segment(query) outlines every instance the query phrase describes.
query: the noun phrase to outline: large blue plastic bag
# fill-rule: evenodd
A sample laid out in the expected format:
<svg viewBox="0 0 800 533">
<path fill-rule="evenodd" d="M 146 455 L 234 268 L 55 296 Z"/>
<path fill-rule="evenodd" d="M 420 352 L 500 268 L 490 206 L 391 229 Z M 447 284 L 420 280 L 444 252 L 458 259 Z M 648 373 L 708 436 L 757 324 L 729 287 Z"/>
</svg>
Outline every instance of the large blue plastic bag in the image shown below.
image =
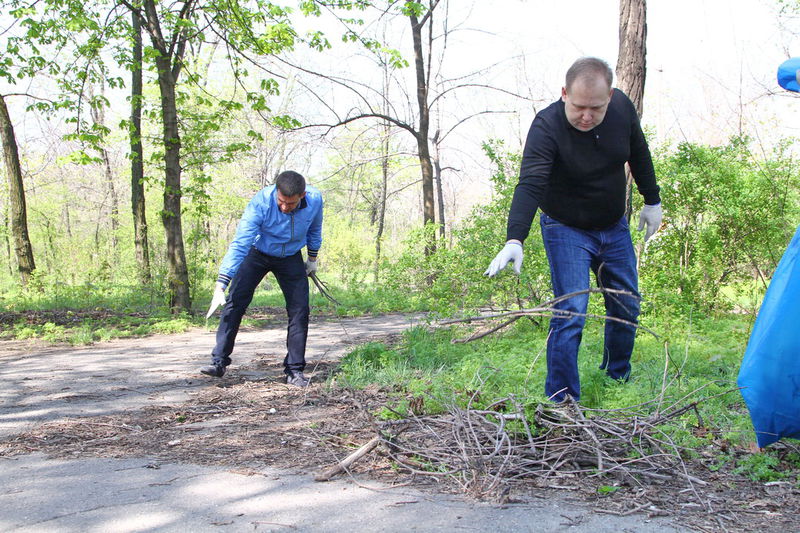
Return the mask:
<svg viewBox="0 0 800 533">
<path fill-rule="evenodd" d="M 776 269 L 765 296 L 753 328 L 740 370 L 737 381 L 750 413 L 759 448 L 765 447 L 784 437 L 800 438 L 800 231 L 799 227 Z"/>
<path fill-rule="evenodd" d="M 781 87 L 787 90 L 795 92 L 800 92 L 800 76 L 798 76 L 798 71 L 800 71 L 800 57 L 796 57 L 784 61 L 779 67 L 777 73 L 777 81 Z"/>
</svg>

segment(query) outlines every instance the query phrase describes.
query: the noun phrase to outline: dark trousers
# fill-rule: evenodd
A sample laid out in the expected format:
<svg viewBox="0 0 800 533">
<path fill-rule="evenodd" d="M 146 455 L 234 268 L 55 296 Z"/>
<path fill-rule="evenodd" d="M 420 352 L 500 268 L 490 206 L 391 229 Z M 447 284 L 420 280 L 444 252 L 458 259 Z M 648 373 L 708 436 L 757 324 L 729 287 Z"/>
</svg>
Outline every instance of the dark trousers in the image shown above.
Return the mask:
<svg viewBox="0 0 800 533">
<path fill-rule="evenodd" d="M 300 252 L 288 257 L 276 257 L 264 254 L 253 247 L 243 261 L 230 286 L 227 299 L 222 311 L 216 337 L 216 345 L 212 352 L 212 361 L 214 365 L 227 366 L 232 362 L 230 358 L 243 315 L 251 302 L 256 288 L 268 272 L 273 272 L 284 295 L 288 317 L 287 346 L 287 354 L 284 360 L 285 373 L 302 372 L 305 367 L 305 352 L 309 320 L 309 288 L 305 265 Z"/>
</svg>

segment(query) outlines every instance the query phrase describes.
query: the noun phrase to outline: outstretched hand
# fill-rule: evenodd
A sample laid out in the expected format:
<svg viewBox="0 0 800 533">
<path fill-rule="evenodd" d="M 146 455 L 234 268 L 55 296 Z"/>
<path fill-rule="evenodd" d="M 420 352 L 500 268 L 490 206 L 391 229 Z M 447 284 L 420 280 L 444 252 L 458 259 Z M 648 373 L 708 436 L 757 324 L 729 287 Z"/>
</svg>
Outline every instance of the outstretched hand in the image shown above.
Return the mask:
<svg viewBox="0 0 800 533">
<path fill-rule="evenodd" d="M 494 276 L 501 270 L 506 267 L 509 262 L 513 261 L 514 265 L 514 270 L 517 275 L 520 275 L 523 258 L 523 251 L 522 244 L 516 241 L 509 241 L 497 255 L 490 264 L 484 274 L 490 277 Z"/>
<path fill-rule="evenodd" d="M 222 283 L 218 282 L 217 281 L 214 291 L 210 306 L 206 315 L 206 319 L 210 318 L 211 315 L 215 312 L 217 308 L 225 304 L 226 298 L 224 293 L 225 287 Z"/>
</svg>

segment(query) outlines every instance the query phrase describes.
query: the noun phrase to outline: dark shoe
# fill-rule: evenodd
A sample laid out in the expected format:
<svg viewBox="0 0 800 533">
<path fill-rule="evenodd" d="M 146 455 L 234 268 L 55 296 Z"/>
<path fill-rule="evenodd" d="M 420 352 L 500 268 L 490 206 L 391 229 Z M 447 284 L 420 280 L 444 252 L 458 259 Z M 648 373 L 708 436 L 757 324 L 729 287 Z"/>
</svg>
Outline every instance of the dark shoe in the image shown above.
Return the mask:
<svg viewBox="0 0 800 533">
<path fill-rule="evenodd" d="M 213 364 L 201 368 L 200 371 L 203 374 L 214 377 L 222 377 L 225 373 L 226 370 L 224 366 L 214 365 Z"/>
<path fill-rule="evenodd" d="M 287 374 L 286 383 L 294 386 L 304 388 L 309 386 L 309 381 L 302 372 L 294 372 L 296 373 Z"/>
</svg>

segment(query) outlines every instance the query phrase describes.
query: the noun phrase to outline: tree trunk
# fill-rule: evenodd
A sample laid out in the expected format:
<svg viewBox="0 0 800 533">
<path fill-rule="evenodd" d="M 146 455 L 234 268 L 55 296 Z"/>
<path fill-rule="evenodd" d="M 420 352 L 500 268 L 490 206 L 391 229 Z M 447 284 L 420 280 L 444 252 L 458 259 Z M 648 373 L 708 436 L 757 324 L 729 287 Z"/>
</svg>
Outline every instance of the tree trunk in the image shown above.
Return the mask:
<svg viewBox="0 0 800 533">
<path fill-rule="evenodd" d="M 12 278 L 14 275 L 13 264 L 11 248 L 10 236 L 7 230 L 4 234 L 4 241 L 8 262 L 7 262 L 9 274 Z M 4 205 L 3 212 L 3 220 L 5 228 L 9 228 L 10 220 L 9 221 L 8 207 Z"/>
<path fill-rule="evenodd" d="M 436 189 L 436 195 L 439 218 L 438 222 L 439 226 L 439 233 L 442 240 L 445 240 L 445 231 L 446 217 L 443 193 L 441 164 L 440 159 L 441 153 L 439 143 L 434 143 L 435 156 L 433 159 L 434 173 Z"/>
<path fill-rule="evenodd" d="M 190 290 L 183 238 L 182 234 L 180 144 L 175 88 L 182 64 L 183 53 L 186 43 L 186 34 L 182 32 L 174 36 L 174 48 L 166 44 L 162 36 L 155 0 L 144 0 L 143 4 L 148 30 L 158 54 L 155 60 L 157 70 L 161 100 L 161 111 L 163 126 L 165 177 L 162 222 L 165 229 L 167 250 L 167 270 L 169 290 L 170 306 L 173 313 L 191 310 Z"/>
<path fill-rule="evenodd" d="M 63 229 L 67 237 L 70 239 L 72 238 L 71 225 L 71 217 L 69 208 L 69 204 L 65 202 L 62 208 L 62 221 Z"/>
<path fill-rule="evenodd" d="M 646 0 L 620 0 L 619 43 L 618 61 L 616 68 L 617 85 L 632 101 L 640 119 L 643 112 L 643 96 L 646 72 L 646 37 L 647 33 L 646 18 Z M 626 217 L 630 222 L 632 212 L 633 180 L 629 169 L 626 170 L 627 182 Z"/>
<path fill-rule="evenodd" d="M 423 220 L 425 224 L 435 222 L 433 170 L 428 141 L 430 118 L 428 103 L 428 81 L 425 74 L 422 40 L 422 27 L 424 23 L 420 23 L 417 17 L 413 14 L 409 16 L 411 23 L 415 61 L 417 96 L 419 115 L 419 123 L 416 138 L 421 169 L 423 200 Z M 426 253 L 432 253 L 435 249 L 435 241 L 426 244 Z"/>
<path fill-rule="evenodd" d="M 191 306 L 187 265 L 182 234 L 180 144 L 175 89 L 176 81 L 172 75 L 169 58 L 162 56 L 156 59 L 161 97 L 161 105 L 163 125 L 164 158 L 165 166 L 164 205 L 162 213 L 162 221 L 166 235 L 168 278 L 171 310 L 175 313 L 183 311 L 189 312 Z"/>
<path fill-rule="evenodd" d="M 31 242 L 28 234 L 26 204 L 23 180 L 14 130 L 8 110 L 3 97 L 0 94 L 0 140 L 2 144 L 9 185 L 9 200 L 11 212 L 11 230 L 13 235 L 15 252 L 21 281 L 23 286 L 27 286 L 30 277 L 35 269 L 35 265 Z"/>
<path fill-rule="evenodd" d="M 141 24 L 139 18 L 136 14 L 132 14 L 133 43 L 132 56 L 133 61 L 131 93 L 131 129 L 130 134 L 131 156 L 131 202 L 134 230 L 135 253 L 140 283 L 144 285 L 149 285 L 151 281 L 148 235 L 145 204 L 143 160 L 144 156 L 142 143 L 141 120 L 143 79 L 142 74 L 142 43 Z"/>
<path fill-rule="evenodd" d="M 376 256 L 374 270 L 374 280 L 376 284 L 379 282 L 380 272 L 380 264 L 382 248 L 382 238 L 385 227 L 385 219 L 387 195 L 389 167 L 390 131 L 390 124 L 387 122 L 383 122 L 383 138 L 381 141 L 381 182 L 376 213 L 377 231 L 376 229 L 375 244 Z"/>
<path fill-rule="evenodd" d="M 646 17 L 646 0 L 620 0 L 619 45 L 618 61 L 616 66 L 617 86 L 631 99 L 635 106 L 640 119 L 643 111 L 643 96 L 646 72 L 646 38 L 647 34 Z"/>
</svg>

